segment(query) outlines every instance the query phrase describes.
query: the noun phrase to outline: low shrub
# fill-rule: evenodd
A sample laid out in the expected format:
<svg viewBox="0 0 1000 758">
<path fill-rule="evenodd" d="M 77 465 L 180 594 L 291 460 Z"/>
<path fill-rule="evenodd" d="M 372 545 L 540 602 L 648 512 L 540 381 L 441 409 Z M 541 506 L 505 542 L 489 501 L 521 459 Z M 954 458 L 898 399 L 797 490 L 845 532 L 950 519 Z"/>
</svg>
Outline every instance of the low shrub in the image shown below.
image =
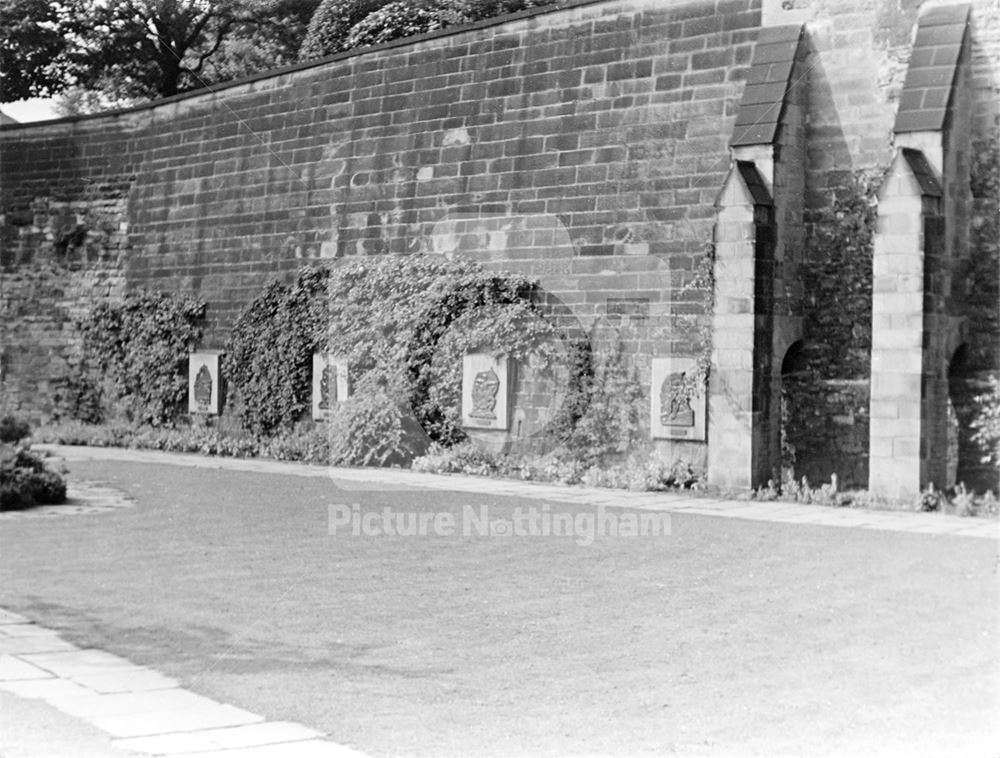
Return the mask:
<svg viewBox="0 0 1000 758">
<path fill-rule="evenodd" d="M 330 462 L 329 439 L 324 430 L 304 428 L 288 430 L 268 439 L 257 438 L 246 433 L 203 427 L 168 428 L 127 426 L 119 424 L 107 426 L 90 425 L 77 422 L 63 422 L 41 428 L 32 436 L 40 442 L 57 444 L 156 450 L 167 452 L 190 453 L 211 456 L 248 458 L 267 457 L 279 460 L 326 464 Z"/>
<path fill-rule="evenodd" d="M 749 499 L 884 510 L 901 510 L 923 512 L 940 512 L 962 516 L 996 517 L 1000 511 L 996 497 L 991 491 L 981 495 L 972 494 L 961 483 L 947 493 L 929 485 L 911 502 L 897 500 L 877 495 L 866 490 L 840 491 L 836 474 L 831 476 L 831 481 L 814 488 L 804 476 L 799 481 L 787 473 L 779 485 L 773 480 L 752 492 Z"/>
<path fill-rule="evenodd" d="M 11 415 L 5 415 L 0 420 L 0 443 L 15 443 L 19 442 L 31 434 L 31 427 L 28 422 Z"/>
<path fill-rule="evenodd" d="M 670 464 L 657 460 L 634 456 L 614 464 L 595 465 L 579 459 L 565 456 L 565 451 L 544 456 L 532 455 L 511 455 L 485 450 L 470 441 L 448 448 L 433 446 L 428 453 L 414 460 L 412 470 L 429 473 L 458 474 L 596 487 L 626 489 L 637 491 L 656 491 L 700 488 L 703 482 L 700 474 L 688 461 L 678 460 Z"/>
<path fill-rule="evenodd" d="M 38 505 L 57 504 L 65 502 L 66 496 L 66 486 L 62 477 L 57 473 L 47 468 L 42 458 L 25 448 L 4 444 L 0 448 L 0 511 L 13 510 L 27 508 Z"/>
</svg>

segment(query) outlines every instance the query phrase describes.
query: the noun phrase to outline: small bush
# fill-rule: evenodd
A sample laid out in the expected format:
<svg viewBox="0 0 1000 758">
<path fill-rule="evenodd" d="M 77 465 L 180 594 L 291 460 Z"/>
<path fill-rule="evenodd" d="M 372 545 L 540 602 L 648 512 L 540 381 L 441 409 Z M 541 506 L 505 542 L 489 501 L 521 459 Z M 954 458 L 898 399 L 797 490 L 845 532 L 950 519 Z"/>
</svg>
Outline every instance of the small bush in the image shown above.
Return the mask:
<svg viewBox="0 0 1000 758">
<path fill-rule="evenodd" d="M 0 420 L 0 443 L 16 443 L 27 437 L 31 434 L 31 427 L 29 423 L 23 420 L 10 415 L 5 415 Z"/>
<path fill-rule="evenodd" d="M 65 502 L 66 496 L 66 484 L 60 475 L 46 468 L 44 461 L 38 456 L 25 449 L 3 444 L 0 448 L 0 510 L 11 510 L 27 508 L 37 505 L 58 504 Z"/>
</svg>

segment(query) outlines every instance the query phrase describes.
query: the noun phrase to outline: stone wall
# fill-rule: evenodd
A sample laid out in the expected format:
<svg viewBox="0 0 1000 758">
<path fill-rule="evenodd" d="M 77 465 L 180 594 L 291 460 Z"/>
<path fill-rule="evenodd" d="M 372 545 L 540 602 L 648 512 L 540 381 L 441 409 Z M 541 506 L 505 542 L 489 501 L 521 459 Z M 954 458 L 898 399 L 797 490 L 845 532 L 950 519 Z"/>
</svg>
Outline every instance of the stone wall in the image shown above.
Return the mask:
<svg viewBox="0 0 1000 758">
<path fill-rule="evenodd" d="M 694 356 L 703 301 L 683 286 L 693 278 L 713 237 L 714 200 L 729 169 L 733 122 L 760 25 L 805 22 L 808 45 L 804 173 L 807 222 L 862 170 L 883 171 L 891 158 L 891 127 L 920 2 L 811 1 L 789 11 L 770 0 L 608 0 L 582 2 L 398 43 L 117 114 L 0 129 L 0 189 L 4 314 L 3 403 L 40 412 L 52 407 L 50 386 L 72 359 L 75 341 L 71 318 L 101 297 L 142 286 L 198 293 L 210 303 L 206 348 L 222 347 L 235 314 L 273 275 L 287 275 L 304 262 L 369 254 L 426 252 L 472 255 L 494 266 L 538 276 L 551 309 L 567 325 L 622 345 L 647 393 L 652 356 Z M 973 4 L 973 143 L 986 144 L 996 136 L 1000 58 L 1000 10 L 989 0 Z M 986 293 L 978 295 L 985 331 L 997 324 Z M 692 443 L 664 445 L 665 454 L 694 454 Z M 996 368 L 996 354 L 978 348 L 980 368 Z M 833 363 L 827 381 L 859 379 Z M 815 230 L 807 223 L 801 256 L 807 263 Z M 830 307 L 803 292 L 794 294 L 803 307 Z M 863 330 L 870 326 L 870 311 L 846 314 Z M 28 302 L 49 320 L 32 322 L 23 316 Z M 980 198 L 972 216 L 994 206 Z M 833 432 L 822 444 L 836 447 L 840 438 Z"/>
</svg>

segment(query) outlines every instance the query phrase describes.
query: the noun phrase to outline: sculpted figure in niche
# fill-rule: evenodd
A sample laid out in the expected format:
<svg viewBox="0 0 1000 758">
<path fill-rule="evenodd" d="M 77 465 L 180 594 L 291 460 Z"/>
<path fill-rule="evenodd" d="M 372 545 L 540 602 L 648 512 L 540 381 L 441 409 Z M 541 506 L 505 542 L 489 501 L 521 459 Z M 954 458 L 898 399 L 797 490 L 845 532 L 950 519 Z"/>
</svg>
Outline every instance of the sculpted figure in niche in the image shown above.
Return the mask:
<svg viewBox="0 0 1000 758">
<path fill-rule="evenodd" d="M 496 406 L 496 400 L 500 384 L 499 378 L 493 370 L 489 370 L 477 373 L 475 377 L 472 389 L 472 396 L 473 408 L 469 415 L 473 418 L 478 418 L 492 420 L 496 418 L 494 411 Z"/>
<path fill-rule="evenodd" d="M 687 427 L 694 427 L 695 419 L 694 412 L 689 399 L 683 391 L 686 374 L 684 372 L 672 374 L 665 378 L 661 386 L 660 395 L 661 408 L 660 421 L 664 426 Z"/>
<path fill-rule="evenodd" d="M 194 385 L 194 398 L 196 403 L 200 406 L 210 406 L 212 398 L 212 378 L 211 373 L 206 365 L 202 365 L 196 375 Z"/>
<path fill-rule="evenodd" d="M 327 410 L 334 404 L 338 402 L 337 377 L 337 366 L 333 364 L 326 366 L 321 375 L 320 384 L 320 398 L 318 406 L 321 410 Z"/>
</svg>

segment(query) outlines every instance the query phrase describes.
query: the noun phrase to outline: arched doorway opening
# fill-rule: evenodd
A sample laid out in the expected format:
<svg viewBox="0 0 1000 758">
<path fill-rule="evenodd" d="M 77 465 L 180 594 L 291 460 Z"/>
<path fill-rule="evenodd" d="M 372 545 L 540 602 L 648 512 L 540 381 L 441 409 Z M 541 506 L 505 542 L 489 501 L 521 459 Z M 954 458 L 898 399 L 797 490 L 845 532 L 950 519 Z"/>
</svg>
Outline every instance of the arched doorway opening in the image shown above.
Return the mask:
<svg viewBox="0 0 1000 758">
<path fill-rule="evenodd" d="M 807 351 L 803 340 L 798 340 L 787 349 L 781 363 L 780 386 L 780 454 L 781 480 L 786 481 L 790 478 L 796 478 L 803 462 L 801 459 L 806 452 L 803 437 L 804 427 L 801 416 L 804 395 L 811 383 Z"/>
<path fill-rule="evenodd" d="M 982 451 L 973 439 L 972 423 L 977 411 L 976 397 L 984 392 L 988 385 L 986 378 L 974 370 L 971 352 L 967 343 L 963 343 L 953 353 L 948 365 L 947 427 L 947 470 L 945 487 L 950 488 L 962 483 L 971 491 L 981 492 L 995 487 L 996 471 L 981 461 Z"/>
</svg>

